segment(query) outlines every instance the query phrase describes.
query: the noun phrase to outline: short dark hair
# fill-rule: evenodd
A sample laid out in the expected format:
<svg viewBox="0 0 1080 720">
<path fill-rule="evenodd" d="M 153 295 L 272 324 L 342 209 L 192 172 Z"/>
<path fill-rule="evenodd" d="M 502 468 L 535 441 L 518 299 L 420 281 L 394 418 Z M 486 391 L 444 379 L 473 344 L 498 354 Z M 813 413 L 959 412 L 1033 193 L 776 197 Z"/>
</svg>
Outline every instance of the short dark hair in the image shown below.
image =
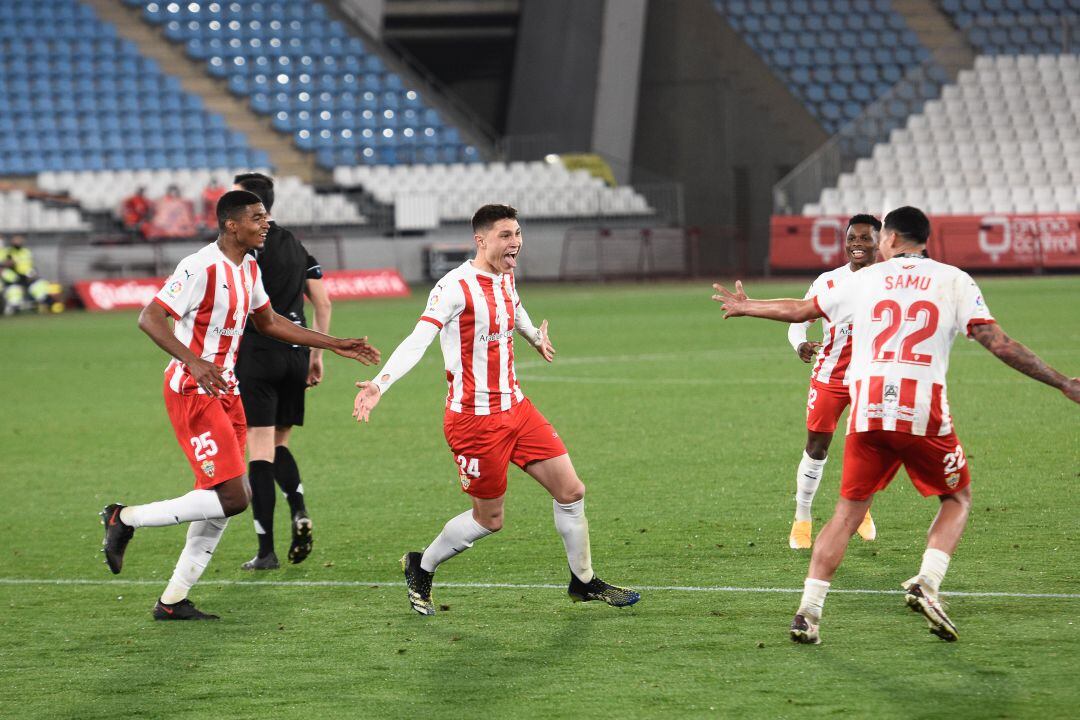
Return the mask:
<svg viewBox="0 0 1080 720">
<path fill-rule="evenodd" d="M 245 190 L 253 193 L 258 196 L 268 212 L 271 210 L 274 202 L 274 183 L 272 178 L 260 173 L 242 173 L 235 176 L 233 182 Z"/>
<path fill-rule="evenodd" d="M 219 231 L 225 231 L 225 221 L 232 219 L 237 219 L 243 208 L 263 202 L 261 198 L 254 193 L 244 190 L 234 190 L 224 193 L 217 202 L 216 213 Z"/>
<path fill-rule="evenodd" d="M 497 221 L 507 219 L 512 220 L 516 220 L 518 215 L 517 209 L 509 205 L 501 204 L 489 204 L 483 206 L 477 210 L 472 219 L 472 226 L 475 233 L 480 233 L 486 231 L 492 227 Z"/>
<path fill-rule="evenodd" d="M 866 224 L 872 226 L 875 231 L 880 231 L 882 224 L 877 218 L 869 214 L 856 214 L 850 218 L 846 226 L 847 229 L 854 225 L 861 224 Z"/>
<path fill-rule="evenodd" d="M 885 229 L 892 230 L 898 234 L 918 243 L 927 243 L 931 230 L 929 220 L 925 214 L 917 208 L 909 206 L 904 206 L 891 211 L 885 216 L 883 225 Z"/>
</svg>

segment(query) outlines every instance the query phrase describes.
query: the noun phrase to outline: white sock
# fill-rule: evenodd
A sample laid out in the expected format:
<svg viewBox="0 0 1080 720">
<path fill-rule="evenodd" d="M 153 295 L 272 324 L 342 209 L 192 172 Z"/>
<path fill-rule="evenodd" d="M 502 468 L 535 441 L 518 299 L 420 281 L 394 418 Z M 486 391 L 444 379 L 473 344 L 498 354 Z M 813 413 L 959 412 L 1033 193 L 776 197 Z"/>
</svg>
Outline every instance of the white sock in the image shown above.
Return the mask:
<svg viewBox="0 0 1080 720">
<path fill-rule="evenodd" d="M 120 519 L 124 524 L 137 528 L 166 526 L 199 520 L 210 520 L 226 518 L 218 494 L 213 490 L 197 489 L 177 498 L 141 505 L 125 507 L 121 510 Z"/>
<path fill-rule="evenodd" d="M 556 528 L 562 538 L 571 572 L 581 581 L 587 583 L 593 578 L 594 574 L 591 564 L 591 555 L 588 523 L 584 509 L 584 498 L 569 504 L 562 504 L 553 500 L 554 520 Z"/>
<path fill-rule="evenodd" d="M 827 458 L 820 460 L 813 459 L 804 451 L 802 459 L 799 464 L 797 476 L 796 511 L 796 520 L 804 521 L 812 519 L 811 510 L 812 502 L 819 486 Z"/>
<path fill-rule="evenodd" d="M 800 602 L 799 613 L 816 622 L 820 620 L 823 610 L 824 603 L 831 584 L 830 582 L 807 577 L 804 582 L 804 591 Z"/>
<path fill-rule="evenodd" d="M 940 586 L 947 571 L 951 556 L 940 550 L 934 549 L 928 549 L 923 553 L 922 563 L 918 575 L 924 580 L 927 587 L 936 595 L 939 591 Z"/>
<path fill-rule="evenodd" d="M 428 572 L 433 572 L 440 564 L 473 546 L 474 542 L 493 533 L 480 525 L 473 517 L 473 511 L 470 509 L 446 522 L 442 531 L 424 551 L 421 561 L 421 568 Z"/>
<path fill-rule="evenodd" d="M 161 598 L 162 603 L 174 604 L 186 598 L 190 589 L 198 580 L 207 566 L 228 522 L 227 518 L 193 521 L 189 526 L 186 543 L 176 565 L 172 576 Z"/>
</svg>

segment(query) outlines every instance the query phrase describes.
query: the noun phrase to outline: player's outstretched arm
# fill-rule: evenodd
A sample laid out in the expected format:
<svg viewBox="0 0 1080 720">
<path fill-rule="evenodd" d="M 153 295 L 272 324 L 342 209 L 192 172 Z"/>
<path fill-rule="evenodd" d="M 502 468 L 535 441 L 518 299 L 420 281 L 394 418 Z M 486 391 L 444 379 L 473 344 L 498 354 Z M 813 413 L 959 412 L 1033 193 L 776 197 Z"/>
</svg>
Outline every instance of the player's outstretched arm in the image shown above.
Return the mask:
<svg viewBox="0 0 1080 720">
<path fill-rule="evenodd" d="M 1018 371 L 1034 379 L 1058 389 L 1067 397 L 1075 402 L 1080 403 L 1080 378 L 1069 378 L 1051 367 L 1024 345 L 1010 338 L 997 323 L 987 323 L 974 326 L 971 330 L 972 337 L 985 347 L 1001 361 Z"/>
<path fill-rule="evenodd" d="M 391 385 L 410 371 L 422 357 L 427 348 L 439 332 L 439 328 L 426 320 L 420 320 L 411 334 L 404 339 L 392 353 L 374 380 L 369 382 L 359 381 L 355 385 L 360 389 L 354 400 L 353 417 L 359 422 L 369 422 L 370 412 L 380 400 L 382 395 Z"/>
<path fill-rule="evenodd" d="M 193 379 L 209 394 L 216 397 L 229 389 L 220 367 L 195 355 L 190 349 L 176 338 L 168 324 L 166 310 L 156 302 L 150 302 L 140 313 L 138 327 L 145 333 L 161 348 L 186 366 Z"/>
<path fill-rule="evenodd" d="M 381 399 L 381 391 L 375 382 L 365 381 L 357 381 L 355 384 L 359 391 L 354 400 L 354 409 L 352 415 L 358 422 L 369 422 L 371 412 Z"/>
<path fill-rule="evenodd" d="M 318 332 L 329 334 L 330 330 L 330 320 L 332 312 L 332 305 L 326 288 L 322 279 L 310 278 L 306 280 L 306 294 L 314 307 L 312 329 Z M 310 387 L 316 386 L 323 380 L 324 374 L 322 351 L 314 348 L 310 354 L 307 384 Z"/>
<path fill-rule="evenodd" d="M 745 292 L 741 281 L 736 281 L 734 293 L 718 283 L 712 286 L 716 292 L 711 299 L 722 304 L 723 318 L 746 316 L 756 317 L 790 323 L 800 323 L 824 317 L 813 299 L 778 299 L 762 300 L 750 299 Z"/>
<path fill-rule="evenodd" d="M 368 344 L 367 338 L 337 338 L 299 326 L 281 317 L 270 306 L 266 308 L 253 314 L 253 322 L 260 333 L 291 344 L 303 345 L 313 348 L 328 349 L 341 356 L 356 360 L 366 365 L 379 363 L 380 353 L 376 348 Z"/>
<path fill-rule="evenodd" d="M 530 343 L 547 362 L 552 362 L 556 353 L 547 331 L 549 321 L 543 320 L 539 328 L 534 326 L 528 313 L 519 299 L 516 310 L 515 327 L 518 333 Z"/>
</svg>

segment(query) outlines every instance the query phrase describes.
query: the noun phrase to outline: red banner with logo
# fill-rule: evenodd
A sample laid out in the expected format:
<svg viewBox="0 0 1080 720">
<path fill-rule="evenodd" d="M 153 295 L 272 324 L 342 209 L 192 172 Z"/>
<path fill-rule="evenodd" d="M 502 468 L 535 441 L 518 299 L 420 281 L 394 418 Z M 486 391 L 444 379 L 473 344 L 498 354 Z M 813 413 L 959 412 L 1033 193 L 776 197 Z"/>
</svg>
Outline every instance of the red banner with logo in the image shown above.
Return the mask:
<svg viewBox="0 0 1080 720">
<path fill-rule="evenodd" d="M 410 295 L 409 287 L 396 269 L 377 269 L 375 270 L 346 270 L 325 272 L 323 279 L 331 299 L 359 299 L 377 297 L 406 297 Z"/>
<path fill-rule="evenodd" d="M 935 259 L 969 270 L 1030 270 L 1042 268 L 1061 268 L 1080 269 L 1080 214 L 1030 215 L 989 214 L 974 216 L 930 216 L 932 230 L 927 252 Z M 845 263 L 844 236 L 847 217 L 829 216 L 814 217 L 774 216 L 771 222 L 770 264 L 774 270 L 822 271 L 834 268 Z"/>
<path fill-rule="evenodd" d="M 149 303 L 161 288 L 167 278 L 127 278 L 83 281 L 74 282 L 74 289 L 86 309 L 93 311 L 140 309 Z M 377 269 L 373 270 L 354 270 L 330 271 L 324 274 L 325 285 L 332 300 L 357 299 L 380 297 L 405 297 L 410 294 L 408 286 L 396 269 Z"/>
</svg>

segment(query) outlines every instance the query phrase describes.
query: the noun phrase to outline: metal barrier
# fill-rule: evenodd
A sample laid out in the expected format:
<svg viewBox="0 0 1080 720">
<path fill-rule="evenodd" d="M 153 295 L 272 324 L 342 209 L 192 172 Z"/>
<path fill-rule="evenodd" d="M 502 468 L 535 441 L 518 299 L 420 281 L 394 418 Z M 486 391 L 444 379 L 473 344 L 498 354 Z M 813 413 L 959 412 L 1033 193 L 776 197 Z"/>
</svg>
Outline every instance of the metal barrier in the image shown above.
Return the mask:
<svg viewBox="0 0 1080 720">
<path fill-rule="evenodd" d="M 201 248 L 213 238 L 169 241 L 135 241 L 122 235 L 91 238 L 65 238 L 58 246 L 56 280 L 67 287 L 79 280 L 133 277 L 163 277 L 169 275 L 180 260 Z M 300 238 L 304 245 L 326 270 L 336 270 L 345 268 L 343 240 L 339 235 L 304 235 Z"/>
<path fill-rule="evenodd" d="M 692 267 L 685 234 L 681 228 L 572 228 L 565 235 L 560 265 L 559 280 L 572 280 L 643 279 L 659 277 L 688 277 Z"/>
</svg>

